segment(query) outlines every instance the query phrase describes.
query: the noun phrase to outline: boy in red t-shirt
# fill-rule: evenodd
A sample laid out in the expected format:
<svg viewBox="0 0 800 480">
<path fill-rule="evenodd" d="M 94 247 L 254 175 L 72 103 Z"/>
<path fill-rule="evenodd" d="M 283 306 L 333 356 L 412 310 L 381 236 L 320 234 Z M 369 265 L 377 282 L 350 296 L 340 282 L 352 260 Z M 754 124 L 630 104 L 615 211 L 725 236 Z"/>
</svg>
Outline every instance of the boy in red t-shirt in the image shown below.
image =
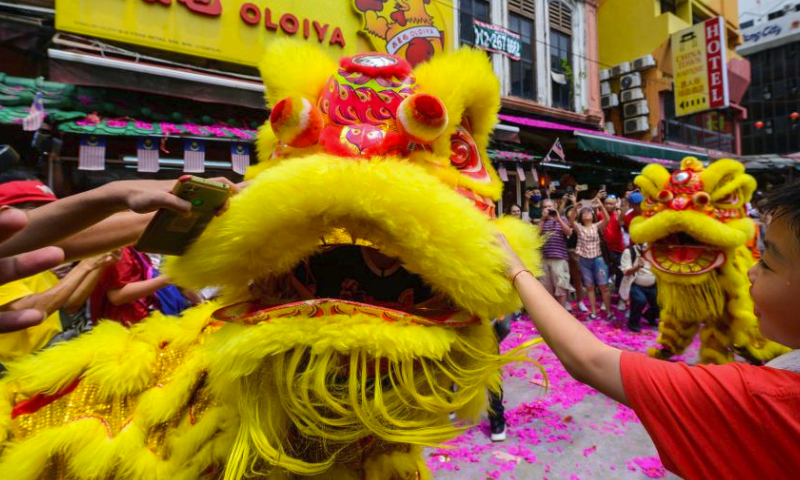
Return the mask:
<svg viewBox="0 0 800 480">
<path fill-rule="evenodd" d="M 800 338 L 800 181 L 767 196 L 762 212 L 770 219 L 765 236 L 766 249 L 760 263 L 750 270 L 751 292 L 762 333 L 768 338 L 795 349 L 761 367 L 741 363 L 695 366 L 652 359 L 642 354 L 622 351 L 603 343 L 558 304 L 526 269 L 503 237 L 498 240 L 506 247 L 509 258 L 509 272 L 524 304 L 538 330 L 571 376 L 635 410 L 653 440 L 663 463 L 669 470 L 686 479 L 725 479 L 748 480 L 799 478 L 800 468 Z"/>
</svg>

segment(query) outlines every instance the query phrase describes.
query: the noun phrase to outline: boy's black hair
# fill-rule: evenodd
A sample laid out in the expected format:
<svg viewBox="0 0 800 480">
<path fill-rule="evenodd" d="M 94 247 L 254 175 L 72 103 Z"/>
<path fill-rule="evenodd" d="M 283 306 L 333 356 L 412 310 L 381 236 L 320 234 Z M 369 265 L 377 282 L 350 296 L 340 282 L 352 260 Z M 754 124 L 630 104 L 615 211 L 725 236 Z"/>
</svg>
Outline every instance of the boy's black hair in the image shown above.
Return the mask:
<svg viewBox="0 0 800 480">
<path fill-rule="evenodd" d="M 40 180 L 35 174 L 32 170 L 27 169 L 23 168 L 14 168 L 16 169 L 11 169 L 4 172 L 0 173 L 0 184 L 8 183 L 14 181 L 19 181 Z"/>
<path fill-rule="evenodd" d="M 768 193 L 763 200 L 758 205 L 759 212 L 772 219 L 781 218 L 785 218 L 788 224 L 796 233 L 798 242 L 800 242 L 800 181 L 795 181 Z"/>
</svg>

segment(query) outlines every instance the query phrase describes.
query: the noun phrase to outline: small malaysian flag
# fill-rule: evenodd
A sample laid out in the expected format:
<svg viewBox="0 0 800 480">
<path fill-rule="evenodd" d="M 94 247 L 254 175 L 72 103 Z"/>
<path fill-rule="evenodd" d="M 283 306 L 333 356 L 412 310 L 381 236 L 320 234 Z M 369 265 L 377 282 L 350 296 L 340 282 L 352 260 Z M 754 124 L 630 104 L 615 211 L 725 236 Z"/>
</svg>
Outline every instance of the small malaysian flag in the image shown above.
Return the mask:
<svg viewBox="0 0 800 480">
<path fill-rule="evenodd" d="M 233 171 L 243 175 L 250 164 L 250 156 L 249 145 L 240 143 L 231 144 L 231 159 Z"/>
<path fill-rule="evenodd" d="M 35 131 L 41 128 L 46 115 L 42 100 L 42 93 L 38 91 L 29 110 L 29 114 L 23 119 L 23 131 Z"/>
<path fill-rule="evenodd" d="M 78 169 L 82 170 L 99 171 L 104 170 L 105 162 L 106 140 L 103 136 L 89 135 L 83 135 L 80 140 L 79 159 Z"/>
<path fill-rule="evenodd" d="M 565 161 L 565 154 L 561 144 L 559 138 L 557 138 L 554 143 L 551 149 L 551 151 L 557 155 L 562 161 Z"/>
<path fill-rule="evenodd" d="M 524 182 L 526 178 L 525 175 L 524 170 L 521 165 L 520 163 L 516 164 L 516 170 L 518 178 L 520 182 Z"/>
<path fill-rule="evenodd" d="M 159 144 L 157 140 L 151 137 L 139 137 L 137 140 L 137 156 L 138 162 L 137 171 L 142 172 L 158 172 L 160 168 L 159 163 Z"/>
<path fill-rule="evenodd" d="M 186 139 L 184 142 L 184 172 L 191 173 L 204 173 L 205 148 L 204 140 Z"/>
<path fill-rule="evenodd" d="M 498 174 L 502 182 L 507 182 L 509 181 L 508 177 L 507 170 L 504 164 L 501 163 L 498 167 Z"/>
</svg>

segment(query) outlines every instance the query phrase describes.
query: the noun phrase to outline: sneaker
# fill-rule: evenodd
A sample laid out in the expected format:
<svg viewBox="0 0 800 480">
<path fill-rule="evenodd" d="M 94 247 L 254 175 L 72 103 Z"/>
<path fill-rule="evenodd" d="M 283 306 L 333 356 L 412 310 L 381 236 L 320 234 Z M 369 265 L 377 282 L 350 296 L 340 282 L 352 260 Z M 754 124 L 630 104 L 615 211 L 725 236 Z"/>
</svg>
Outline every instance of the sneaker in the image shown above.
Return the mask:
<svg viewBox="0 0 800 480">
<path fill-rule="evenodd" d="M 625 311 L 627 309 L 627 305 L 625 301 L 620 299 L 617 306 L 617 309 L 621 311 Z"/>
<path fill-rule="evenodd" d="M 491 429 L 491 438 L 490 436 L 492 442 L 500 442 L 505 441 L 507 437 L 506 430 L 506 424 L 504 420 L 502 420 L 492 424 Z"/>
<path fill-rule="evenodd" d="M 597 315 L 592 313 L 593 314 L 589 314 L 588 319 L 591 320 L 597 320 L 598 318 L 598 316 Z"/>
<path fill-rule="evenodd" d="M 570 302 L 566 300 L 563 306 L 566 311 L 571 312 L 572 312 L 572 306 Z"/>
<path fill-rule="evenodd" d="M 588 307 L 586 306 L 584 302 L 578 302 L 578 307 L 581 312 L 588 313 L 589 311 Z"/>
<path fill-rule="evenodd" d="M 601 303 L 600 308 L 601 311 L 605 311 L 606 310 L 605 305 L 604 303 Z"/>
</svg>

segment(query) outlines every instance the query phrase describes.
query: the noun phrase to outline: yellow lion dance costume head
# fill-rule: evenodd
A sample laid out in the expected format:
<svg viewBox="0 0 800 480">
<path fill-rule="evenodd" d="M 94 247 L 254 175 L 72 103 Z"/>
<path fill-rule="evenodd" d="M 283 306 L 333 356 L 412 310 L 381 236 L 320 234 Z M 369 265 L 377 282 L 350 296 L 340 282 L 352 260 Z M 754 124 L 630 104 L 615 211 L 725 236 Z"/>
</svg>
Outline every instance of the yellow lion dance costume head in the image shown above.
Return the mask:
<svg viewBox="0 0 800 480">
<path fill-rule="evenodd" d="M 461 419 L 475 419 L 484 410 L 487 389 L 498 389 L 500 366 L 523 357 L 516 351 L 500 356 L 490 320 L 519 307 L 519 299 L 505 274 L 505 254 L 495 242 L 495 234 L 504 233 L 532 271 L 537 271 L 539 240 L 532 226 L 511 218 L 494 219 L 494 205 L 502 188 L 484 152 L 499 106 L 498 84 L 483 53 L 465 50 L 438 57 L 412 71 L 402 58 L 381 54 L 364 54 L 344 59 L 339 67 L 314 49 L 286 42 L 269 49 L 262 70 L 273 114 L 258 138 L 260 162 L 247 173 L 251 183 L 183 256 L 172 261 L 168 273 L 177 284 L 190 287 L 221 286 L 224 294 L 219 304 L 199 306 L 176 318 L 152 317 L 128 330 L 114 322 L 103 322 L 89 334 L 11 365 L 0 397 L 0 479 L 276 479 L 307 478 L 380 480 L 429 478 L 420 449 L 450 439 L 466 427 L 453 425 L 447 415 L 456 411 Z"/>
<path fill-rule="evenodd" d="M 768 360 L 787 351 L 784 347 L 765 339 L 760 333 L 748 289 L 750 285 L 746 271 L 755 263 L 745 243 L 755 235 L 753 221 L 747 217 L 746 207 L 756 187 L 755 179 L 746 174 L 743 164 L 727 159 L 716 161 L 706 168 L 694 157 L 683 159 L 680 170 L 670 173 L 658 164 L 649 164 L 635 180 L 646 198 L 641 204 L 642 214 L 631 222 L 630 235 L 635 242 L 649 244 L 644 256 L 651 263 L 658 282 L 658 301 L 661 312 L 660 334 L 657 341 L 660 347 L 650 348 L 649 355 L 659 358 L 667 358 L 683 352 L 701 327 L 700 362 L 721 364 L 733 361 L 735 352 L 754 363 Z"/>
</svg>

